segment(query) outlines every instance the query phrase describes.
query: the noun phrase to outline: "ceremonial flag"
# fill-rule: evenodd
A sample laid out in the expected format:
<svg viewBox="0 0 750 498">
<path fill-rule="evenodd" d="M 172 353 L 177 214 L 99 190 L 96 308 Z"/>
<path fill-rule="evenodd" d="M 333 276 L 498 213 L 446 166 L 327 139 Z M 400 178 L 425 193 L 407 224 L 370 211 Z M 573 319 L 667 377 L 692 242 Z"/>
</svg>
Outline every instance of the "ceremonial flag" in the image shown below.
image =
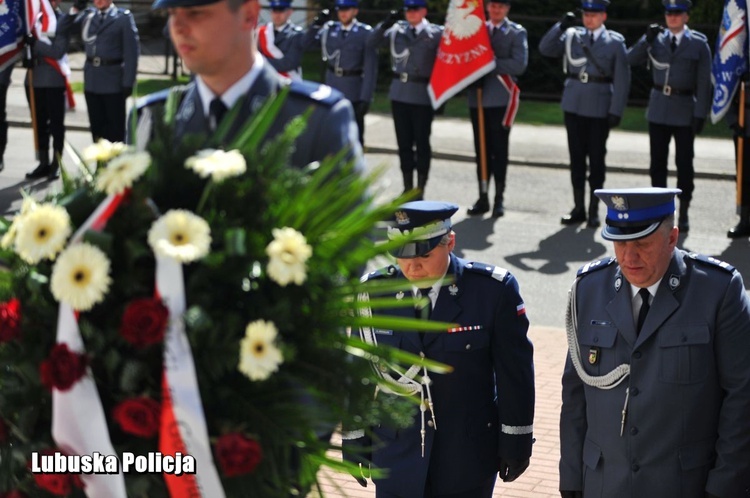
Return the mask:
<svg viewBox="0 0 750 498">
<path fill-rule="evenodd" d="M 482 0 L 450 0 L 445 27 L 428 87 L 428 91 L 434 109 L 438 108 L 447 100 L 475 81 L 494 70 L 495 60 L 485 22 L 485 14 Z"/>
<path fill-rule="evenodd" d="M 24 0 L 0 0 L 0 71 L 13 64 L 20 58 L 25 28 L 23 21 L 24 11 Z"/>
<path fill-rule="evenodd" d="M 714 93 L 711 111 L 711 121 L 715 124 L 725 115 L 738 88 L 741 76 L 748 71 L 747 0 L 725 0 L 723 16 L 719 34 L 717 38 L 715 53 L 712 68 L 712 79 L 714 86 Z"/>
</svg>

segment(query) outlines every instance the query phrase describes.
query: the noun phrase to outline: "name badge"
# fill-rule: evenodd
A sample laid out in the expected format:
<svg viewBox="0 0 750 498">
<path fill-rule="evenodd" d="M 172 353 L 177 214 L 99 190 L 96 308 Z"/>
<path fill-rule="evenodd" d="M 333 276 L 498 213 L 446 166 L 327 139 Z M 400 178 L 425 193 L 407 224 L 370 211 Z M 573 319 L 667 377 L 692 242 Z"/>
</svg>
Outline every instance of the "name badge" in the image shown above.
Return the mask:
<svg viewBox="0 0 750 498">
<path fill-rule="evenodd" d="M 393 335 L 393 330 L 377 329 L 375 329 L 373 330 L 376 335 Z"/>
</svg>

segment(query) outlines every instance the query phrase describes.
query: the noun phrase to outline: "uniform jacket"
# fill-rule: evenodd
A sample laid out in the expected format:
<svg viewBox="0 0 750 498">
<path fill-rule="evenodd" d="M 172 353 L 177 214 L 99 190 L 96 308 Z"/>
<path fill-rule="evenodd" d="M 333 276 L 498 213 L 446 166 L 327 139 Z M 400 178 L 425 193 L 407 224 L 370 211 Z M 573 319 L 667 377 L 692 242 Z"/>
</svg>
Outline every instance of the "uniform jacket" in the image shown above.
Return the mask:
<svg viewBox="0 0 750 498">
<path fill-rule="evenodd" d="M 372 100 L 377 78 L 378 63 L 377 58 L 377 52 L 373 46 L 368 44 L 368 39 L 372 32 L 372 27 L 355 19 L 349 33 L 344 37 L 341 23 L 337 21 L 329 21 L 318 30 L 311 27 L 306 34 L 307 44 L 321 47 L 323 60 L 327 65 L 325 83 L 341 92 L 352 102 L 368 102 Z M 336 72 L 360 71 L 360 75 L 336 75 Z"/>
<path fill-rule="evenodd" d="M 671 32 L 663 31 L 649 46 L 644 35 L 628 52 L 628 60 L 631 65 L 650 65 L 654 85 L 669 87 L 677 92 L 691 92 L 686 95 L 666 95 L 664 89 L 651 88 L 646 120 L 653 123 L 676 126 L 691 126 L 693 118 L 706 119 L 712 99 L 711 84 L 711 56 L 706 37 L 701 33 L 686 28 L 681 40 L 673 54 L 671 47 Z M 656 66 L 662 64 L 669 65 L 663 69 Z M 656 60 L 656 64 L 649 58 L 649 54 Z"/>
<path fill-rule="evenodd" d="M 482 104 L 484 108 L 503 107 L 507 106 L 509 98 L 509 93 L 497 77 L 501 74 L 510 75 L 514 81 L 525 71 L 528 63 L 528 46 L 526 29 L 521 25 L 506 19 L 494 34 L 492 23 L 486 22 L 492 48 L 494 52 L 496 65 L 495 70 L 481 79 L 482 93 Z M 469 107 L 473 108 L 477 107 L 477 93 L 473 86 L 467 91 Z"/>
<path fill-rule="evenodd" d="M 582 384 L 568 357 L 563 376 L 563 403 L 561 417 L 561 439 L 560 490 L 583 490 L 583 498 L 705 498 L 706 491 L 722 498 L 750 497 L 750 304 L 740 274 L 724 262 L 675 249 L 669 266 L 657 290 L 640 334 L 636 336 L 629 285 L 614 260 L 596 262 L 580 269 L 577 290 L 578 341 L 585 371 L 591 375 L 604 375 L 620 364 L 630 364 L 630 376 L 612 390 L 602 390 Z M 623 436 L 620 431 L 626 389 L 630 390 Z"/>
<path fill-rule="evenodd" d="M 566 62 L 568 75 L 574 78 L 566 78 L 562 99 L 562 107 L 564 111 L 586 117 L 603 118 L 609 115 L 622 116 L 628 97 L 630 82 L 630 69 L 628 64 L 625 43 L 622 35 L 611 30 L 605 30 L 589 49 L 601 70 L 586 55 L 583 46 L 586 30 L 582 27 L 571 28 L 563 33 L 560 28 L 560 24 L 556 23 L 543 37 L 538 47 L 542 55 L 550 57 L 563 57 Z M 611 78 L 613 82 L 582 82 L 584 72 L 588 76 Z M 571 36 L 570 59 L 566 53 L 566 39 Z M 574 61 L 586 58 L 586 63 L 579 67 L 571 63 L 571 57 Z"/>
<path fill-rule="evenodd" d="M 102 18 L 96 8 L 86 9 L 78 14 L 75 21 L 81 28 L 81 36 L 84 43 L 87 60 L 84 65 L 84 91 L 101 94 L 122 93 L 124 88 L 133 88 L 136 79 L 139 51 L 138 31 L 132 13 L 128 10 L 115 7 L 113 3 Z M 97 67 L 94 60 L 97 56 L 103 63 Z"/>
<path fill-rule="evenodd" d="M 391 59 L 391 67 L 394 73 L 394 78 L 390 84 L 389 96 L 391 100 L 405 103 L 432 106 L 427 89 L 428 81 L 432 73 L 433 68 L 444 27 L 438 25 L 427 23 L 424 29 L 415 38 L 411 31 L 409 23 L 405 21 L 399 21 L 387 30 L 382 30 L 382 23 L 375 27 L 370 36 L 369 43 L 374 47 L 386 44 L 389 48 Z M 424 81 L 407 81 L 411 76 L 426 80 Z M 401 80 L 406 77 L 406 81 Z"/>
<path fill-rule="evenodd" d="M 14 65 L 13 63 L 4 69 L 5 70 L 0 71 L 0 85 L 8 87 L 11 82 L 11 76 Z"/>
<path fill-rule="evenodd" d="M 453 366 L 455 370 L 449 374 L 431 374 L 431 387 L 437 431 L 427 412 L 425 456 L 421 456 L 421 416 L 418 412 L 411 427 L 398 430 L 384 426 L 373 428 L 375 440 L 383 442 L 371 454 L 374 467 L 389 469 L 389 478 L 375 481 L 379 491 L 389 491 L 406 498 L 423 498 L 429 465 L 433 491 L 449 494 L 477 487 L 497 471 L 497 457 L 525 459 L 531 455 L 534 396 L 533 347 L 526 335 L 529 324 L 516 279 L 504 269 L 477 263 L 470 263 L 451 255 L 449 269 L 434 306 L 431 319 L 469 326 L 481 325 L 483 329 L 451 333 L 425 333 L 424 343 L 420 340 L 419 333 L 384 330 L 374 331 L 379 344 L 385 344 Z M 372 273 L 369 278 L 404 279 L 403 273 L 396 266 Z M 378 313 L 414 318 L 414 307 L 372 311 Z M 369 438 L 344 440 L 345 448 L 350 444 L 368 444 Z M 412 299 L 409 291 L 404 299 Z"/>
<path fill-rule="evenodd" d="M 35 59 L 35 65 L 33 69 L 33 86 L 37 88 L 58 88 L 66 86 L 66 77 L 45 59 L 50 59 L 56 61 L 62 58 L 67 52 L 69 41 L 69 29 L 71 28 L 74 17 L 57 10 L 55 12 L 57 19 L 57 29 L 54 37 L 50 38 L 48 43 L 42 40 L 37 40 L 32 51 Z"/>
<path fill-rule="evenodd" d="M 267 58 L 272 67 L 279 72 L 301 71 L 301 61 L 304 50 L 304 46 L 303 42 L 305 33 L 301 27 L 288 21 L 282 28 L 274 33 L 274 45 L 282 52 L 284 56 L 278 59 L 274 58 Z M 268 29 L 273 29 L 273 23 L 268 23 Z"/>
</svg>

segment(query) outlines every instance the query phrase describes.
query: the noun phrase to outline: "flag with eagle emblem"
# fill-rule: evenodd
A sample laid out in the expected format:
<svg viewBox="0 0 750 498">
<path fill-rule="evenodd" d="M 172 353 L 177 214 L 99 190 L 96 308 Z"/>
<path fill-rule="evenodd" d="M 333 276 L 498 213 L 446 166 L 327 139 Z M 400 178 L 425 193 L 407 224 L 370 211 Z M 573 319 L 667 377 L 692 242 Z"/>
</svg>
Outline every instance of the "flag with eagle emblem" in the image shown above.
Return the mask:
<svg viewBox="0 0 750 498">
<path fill-rule="evenodd" d="M 719 34 L 717 38 L 715 53 L 712 68 L 712 79 L 714 86 L 714 92 L 711 110 L 711 121 L 715 124 L 725 115 L 738 88 L 741 76 L 748 71 L 747 9 L 746 0 L 726 0 Z"/>
</svg>

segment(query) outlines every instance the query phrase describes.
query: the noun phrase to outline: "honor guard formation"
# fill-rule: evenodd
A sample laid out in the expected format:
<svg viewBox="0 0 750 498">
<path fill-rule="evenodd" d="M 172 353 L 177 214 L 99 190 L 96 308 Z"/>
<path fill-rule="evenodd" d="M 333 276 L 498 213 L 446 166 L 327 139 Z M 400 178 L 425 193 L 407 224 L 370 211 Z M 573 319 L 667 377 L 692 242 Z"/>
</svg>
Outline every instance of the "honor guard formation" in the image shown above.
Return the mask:
<svg viewBox="0 0 750 498">
<path fill-rule="evenodd" d="M 241 123 L 270 97 L 287 88 L 288 96 L 264 139 L 269 143 L 294 118 L 307 114 L 307 126 L 295 139 L 289 163 L 297 169 L 343 152 L 358 174 L 364 170 L 364 120 L 374 99 L 379 68 L 387 84 L 404 193 L 412 195 L 387 221 L 393 263 L 363 276 L 363 282 L 376 284 L 360 296 L 364 310 L 389 325 L 396 318 L 417 319 L 424 330 L 364 327 L 353 332 L 368 344 L 389 346 L 451 367 L 450 373 L 432 373 L 420 360 L 405 366 L 375 365 L 382 379 L 372 396 L 410 396 L 418 407 L 405 427 L 385 424 L 342 428 L 342 451 L 346 468 L 362 487 L 373 481 L 377 498 L 491 498 L 494 488 L 522 476 L 532 460 L 535 405 L 534 348 L 528 336 L 530 320 L 516 277 L 503 267 L 461 258 L 454 253 L 462 235 L 452 221 L 460 206 L 427 198 L 432 155 L 431 128 L 438 109 L 432 78 L 446 44 L 484 44 L 490 62 L 463 87 L 472 128 L 479 195 L 466 214 L 503 218 L 511 128 L 520 105 L 520 83 L 529 63 L 528 30 L 510 19 L 512 0 L 454 1 L 445 26 L 432 22 L 427 0 L 394 0 L 375 27 L 358 20 L 366 1 L 334 0 L 332 8 L 312 12 L 308 28 L 292 23 L 293 0 L 211 0 L 155 0 L 152 7 L 168 14 L 167 32 L 191 78 L 189 83 L 137 99 L 130 122 L 125 107 L 136 83 L 140 40 L 133 13 L 109 0 L 77 0 L 67 14 L 52 0 L 55 33 L 39 24 L 24 38 L 27 98 L 34 115 L 37 164 L 25 177 L 55 179 L 60 175 L 65 136 L 65 111 L 75 106 L 66 54 L 72 36 L 79 36 L 84 46 L 83 86 L 92 138 L 147 145 L 168 95 L 176 96 L 175 144 L 190 134 L 207 136 L 224 123 L 227 143 L 237 136 Z M 741 274 L 730 264 L 677 247 L 679 234 L 690 231 L 689 210 L 695 189 L 694 144 L 713 108 L 712 53 L 707 36 L 688 27 L 692 0 L 662 0 L 664 23 L 653 23 L 629 46 L 624 36 L 606 26 L 610 0 L 582 0 L 576 13 L 568 12 L 538 37 L 538 53 L 561 63 L 561 107 L 567 139 L 573 206 L 559 222 L 599 229 L 615 256 L 584 264 L 570 289 L 565 323 L 568 349 L 561 385 L 559 492 L 562 498 L 737 498 L 750 496 L 750 305 Z M 649 187 L 629 189 L 606 188 L 607 140 L 621 122 L 631 88 L 631 68 L 646 68 L 648 79 Z M 750 131 L 744 120 L 750 97 L 740 92 L 727 106 L 738 159 L 738 224 L 727 231 L 729 238 L 750 237 Z M 6 101 L 13 65 L 0 71 L 0 171 L 8 139 Z M 322 84 L 304 80 L 302 66 L 304 52 L 320 53 Z M 185 192 L 162 192 L 157 204 L 163 208 L 184 207 Z M 668 188 L 668 152 L 674 139 L 676 188 Z M 388 306 L 371 304 L 370 298 L 387 298 Z M 270 20 L 260 20 L 263 7 L 268 7 Z"/>
</svg>

